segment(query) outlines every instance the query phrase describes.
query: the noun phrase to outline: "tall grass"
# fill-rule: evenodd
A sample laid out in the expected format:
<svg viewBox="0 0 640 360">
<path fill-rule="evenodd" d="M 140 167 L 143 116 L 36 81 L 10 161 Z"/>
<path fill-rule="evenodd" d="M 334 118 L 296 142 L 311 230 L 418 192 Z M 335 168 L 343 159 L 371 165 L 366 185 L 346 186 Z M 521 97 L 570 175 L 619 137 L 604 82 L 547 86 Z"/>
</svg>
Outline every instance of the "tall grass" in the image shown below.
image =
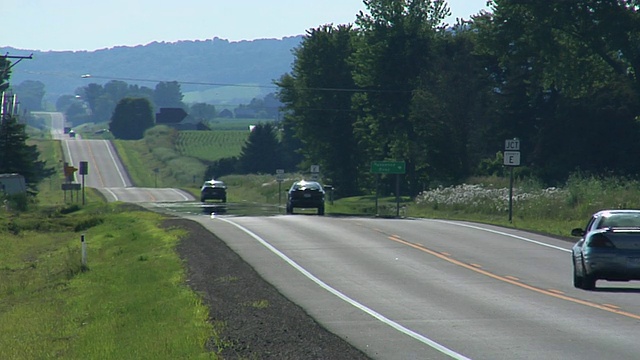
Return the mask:
<svg viewBox="0 0 640 360">
<path fill-rule="evenodd" d="M 584 226 L 590 215 L 601 209 L 640 208 L 640 183 L 636 180 L 608 177 L 585 176 L 577 174 L 568 179 L 564 186 L 557 188 L 544 188 L 530 181 L 518 181 L 514 184 L 512 200 L 512 222 L 508 223 L 509 197 L 509 187 L 495 187 L 492 179 L 474 179 L 475 184 L 465 184 L 444 188 L 439 188 L 421 193 L 416 199 L 410 210 L 414 216 L 424 216 L 441 218 L 464 219 L 498 224 L 559 235 L 568 236 L 571 228 Z"/>
</svg>

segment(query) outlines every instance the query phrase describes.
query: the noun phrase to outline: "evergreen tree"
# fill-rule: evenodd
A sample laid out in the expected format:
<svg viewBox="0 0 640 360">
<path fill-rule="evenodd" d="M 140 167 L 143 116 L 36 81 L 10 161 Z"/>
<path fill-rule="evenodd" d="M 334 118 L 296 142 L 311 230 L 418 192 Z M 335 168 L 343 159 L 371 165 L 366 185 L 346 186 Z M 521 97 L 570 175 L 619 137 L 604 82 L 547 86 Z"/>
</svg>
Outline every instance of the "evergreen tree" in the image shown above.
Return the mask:
<svg viewBox="0 0 640 360">
<path fill-rule="evenodd" d="M 282 154 L 280 144 L 276 135 L 274 126 L 270 123 L 259 124 L 254 127 L 242 150 L 240 158 L 240 168 L 243 173 L 274 173 L 275 170 L 282 167 L 281 154 Z"/>
<path fill-rule="evenodd" d="M 33 194 L 37 193 L 37 185 L 44 179 L 54 174 L 54 168 L 47 168 L 45 162 L 39 160 L 39 154 L 36 145 L 27 145 L 27 141 L 28 137 L 25 130 L 25 125 L 19 123 L 16 117 L 7 117 L 0 122 L 0 173 L 16 173 L 24 176 L 29 191 Z"/>
</svg>

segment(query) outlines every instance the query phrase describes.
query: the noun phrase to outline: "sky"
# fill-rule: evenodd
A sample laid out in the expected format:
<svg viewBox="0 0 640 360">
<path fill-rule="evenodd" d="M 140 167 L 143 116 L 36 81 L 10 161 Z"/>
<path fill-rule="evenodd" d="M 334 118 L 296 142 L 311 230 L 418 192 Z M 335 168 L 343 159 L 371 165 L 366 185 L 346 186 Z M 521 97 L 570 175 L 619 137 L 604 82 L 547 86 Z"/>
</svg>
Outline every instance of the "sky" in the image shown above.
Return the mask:
<svg viewBox="0 0 640 360">
<path fill-rule="evenodd" d="M 19 49 L 47 51 L 91 51 L 119 46 L 130 46 L 145 45 L 152 42 L 174 42 L 184 40 L 204 40 L 218 38 L 234 41 L 262 39 L 274 39 L 305 34 L 306 30 L 326 24 L 341 24 L 354 23 L 357 14 L 367 9 L 361 0 L 64 0 L 0 0 L 3 30 L 0 36 L 0 47 L 7 46 Z M 447 0 L 453 16 L 446 21 L 450 24 L 455 23 L 455 18 L 468 18 L 486 9 L 486 0 Z"/>
</svg>

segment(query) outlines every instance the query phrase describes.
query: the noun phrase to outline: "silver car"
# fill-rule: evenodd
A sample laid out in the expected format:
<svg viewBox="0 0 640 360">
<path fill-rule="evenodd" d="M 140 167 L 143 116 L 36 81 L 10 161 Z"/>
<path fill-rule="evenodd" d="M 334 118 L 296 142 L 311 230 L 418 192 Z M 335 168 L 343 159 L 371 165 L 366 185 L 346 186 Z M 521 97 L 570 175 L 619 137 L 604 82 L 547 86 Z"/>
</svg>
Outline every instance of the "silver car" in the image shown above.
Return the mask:
<svg viewBox="0 0 640 360">
<path fill-rule="evenodd" d="M 573 283 L 575 287 L 590 290 L 594 289 L 597 280 L 620 281 L 640 280 L 640 210 L 604 210 L 596 213 L 592 216 L 584 229 L 577 228 L 572 230 L 571 234 L 582 238 L 572 247 L 573 275 Z"/>
</svg>

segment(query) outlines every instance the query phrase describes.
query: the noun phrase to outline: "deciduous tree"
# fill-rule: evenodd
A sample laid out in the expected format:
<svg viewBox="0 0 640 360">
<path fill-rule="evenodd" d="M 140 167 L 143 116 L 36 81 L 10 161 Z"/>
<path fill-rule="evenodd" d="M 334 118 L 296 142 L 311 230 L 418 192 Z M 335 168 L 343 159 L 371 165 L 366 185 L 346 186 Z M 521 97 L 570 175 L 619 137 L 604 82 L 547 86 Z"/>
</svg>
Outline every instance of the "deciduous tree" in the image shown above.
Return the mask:
<svg viewBox="0 0 640 360">
<path fill-rule="evenodd" d="M 149 100 L 145 98 L 125 98 L 120 101 L 116 107 L 110 122 L 110 130 L 116 138 L 128 140 L 135 140 L 143 138 L 145 130 L 154 126 L 155 122 L 153 111 Z"/>
</svg>

